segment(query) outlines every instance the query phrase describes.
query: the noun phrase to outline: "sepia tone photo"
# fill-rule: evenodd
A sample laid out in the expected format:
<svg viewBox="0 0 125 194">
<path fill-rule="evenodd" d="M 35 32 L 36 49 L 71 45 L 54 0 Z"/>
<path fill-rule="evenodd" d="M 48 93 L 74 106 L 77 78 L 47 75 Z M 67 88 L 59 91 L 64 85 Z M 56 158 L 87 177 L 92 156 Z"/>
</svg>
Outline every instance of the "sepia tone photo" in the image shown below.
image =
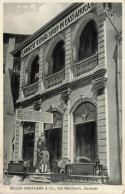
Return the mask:
<svg viewBox="0 0 125 194">
<path fill-rule="evenodd" d="M 87 185 L 91 186 L 104 185 L 122 185 L 122 97 L 122 3 L 104 2 L 78 2 L 76 3 L 3 3 L 3 106 L 3 184 L 12 186 L 21 185 Z"/>
</svg>

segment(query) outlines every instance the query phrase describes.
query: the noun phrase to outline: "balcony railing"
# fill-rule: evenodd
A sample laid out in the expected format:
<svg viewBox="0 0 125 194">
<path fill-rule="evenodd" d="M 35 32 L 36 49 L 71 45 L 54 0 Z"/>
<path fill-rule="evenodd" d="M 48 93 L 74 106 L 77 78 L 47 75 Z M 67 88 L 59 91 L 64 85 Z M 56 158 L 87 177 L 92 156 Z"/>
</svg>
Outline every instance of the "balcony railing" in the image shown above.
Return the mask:
<svg viewBox="0 0 125 194">
<path fill-rule="evenodd" d="M 46 88 L 49 88 L 57 85 L 61 83 L 62 83 L 62 82 L 65 78 L 65 71 L 63 70 L 61 71 L 60 71 L 46 78 Z"/>
<path fill-rule="evenodd" d="M 24 95 L 25 97 L 35 94 L 38 90 L 38 82 L 35 83 L 25 87 L 23 91 L 24 91 Z"/>
<path fill-rule="evenodd" d="M 98 64 L 98 62 L 97 55 L 95 55 L 93 56 L 88 58 L 84 60 L 77 63 L 74 68 L 74 76 L 77 77 L 88 72 L 92 71 Z"/>
</svg>

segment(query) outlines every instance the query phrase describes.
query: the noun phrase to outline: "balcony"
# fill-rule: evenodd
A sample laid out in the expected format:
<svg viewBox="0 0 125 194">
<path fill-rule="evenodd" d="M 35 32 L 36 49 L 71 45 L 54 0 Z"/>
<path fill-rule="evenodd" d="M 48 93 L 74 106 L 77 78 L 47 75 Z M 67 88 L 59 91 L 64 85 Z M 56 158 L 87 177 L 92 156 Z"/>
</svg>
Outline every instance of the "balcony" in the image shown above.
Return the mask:
<svg viewBox="0 0 125 194">
<path fill-rule="evenodd" d="M 95 55 L 90 57 L 77 63 L 74 68 L 74 76 L 77 77 L 91 71 L 98 65 L 98 61 L 97 54 Z"/>
<path fill-rule="evenodd" d="M 25 86 L 24 90 L 23 90 L 25 98 L 26 97 L 27 97 L 34 94 L 38 91 L 38 82 L 35 82 L 35 83 L 28 86 Z"/>
<path fill-rule="evenodd" d="M 49 88 L 57 85 L 62 83 L 62 82 L 65 78 L 65 71 L 63 70 L 60 71 L 52 75 L 47 77 L 45 81 L 46 83 L 46 88 Z"/>
</svg>

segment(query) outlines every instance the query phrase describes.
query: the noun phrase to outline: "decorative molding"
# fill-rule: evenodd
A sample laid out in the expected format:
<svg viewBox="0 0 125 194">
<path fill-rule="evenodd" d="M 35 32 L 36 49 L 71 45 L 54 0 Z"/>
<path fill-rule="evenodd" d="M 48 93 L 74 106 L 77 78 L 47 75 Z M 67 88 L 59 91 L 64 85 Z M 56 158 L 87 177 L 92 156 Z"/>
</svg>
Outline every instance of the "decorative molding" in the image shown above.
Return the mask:
<svg viewBox="0 0 125 194">
<path fill-rule="evenodd" d="M 46 82 L 45 86 L 46 84 L 46 88 L 50 88 L 55 86 L 61 84 L 64 79 L 65 81 L 65 70 L 64 69 L 60 71 L 51 75 L 51 76 L 46 77 L 45 82 Z"/>
<path fill-rule="evenodd" d="M 106 19 L 106 10 L 103 9 L 103 7 L 100 11 L 99 10 L 97 14 L 98 18 L 98 25 L 100 21 L 105 21 Z"/>
<path fill-rule="evenodd" d="M 94 80 L 96 80 L 98 78 L 104 77 L 107 71 L 107 70 L 104 66 L 104 64 L 100 65 L 99 65 L 94 68 L 93 79 Z"/>
<path fill-rule="evenodd" d="M 45 112 L 51 112 L 49 113 L 55 112 L 59 112 L 62 116 L 63 114 L 63 113 L 62 109 L 58 108 L 54 107 L 56 106 L 50 105 L 50 108 Z"/>
<path fill-rule="evenodd" d="M 47 88 L 49 89 L 39 90 L 38 92 L 28 96 L 27 95 L 24 99 L 23 97 L 17 100 L 17 104 L 21 103 L 22 104 L 29 102 L 27 101 L 31 102 L 35 100 L 37 97 L 37 99 L 40 98 L 45 99 L 49 96 L 61 93 L 61 91 L 66 90 L 68 90 L 69 86 L 71 88 L 78 85 L 82 83 L 82 84 L 88 80 L 90 81 L 90 85 L 92 83 L 91 80 L 94 80 L 100 77 L 104 77 L 104 75 L 106 71 L 105 67 L 104 69 L 104 64 L 98 66 L 97 65 L 95 69 L 91 71 L 86 73 L 87 74 L 82 74 L 82 75 L 77 77 L 77 78 L 72 79 L 71 81 L 63 82 L 60 84 L 56 85 L 53 87 Z"/>
<path fill-rule="evenodd" d="M 98 58 L 96 53 L 95 55 L 93 55 L 90 57 L 75 64 L 74 69 L 74 76 L 77 77 L 83 75 L 81 74 L 86 74 L 86 73 L 91 71 L 95 69 L 93 68 L 97 68 L 95 67 L 98 66 Z"/>
<path fill-rule="evenodd" d="M 66 109 L 66 108 L 69 98 L 70 100 L 70 94 L 71 92 L 70 87 L 69 89 L 64 91 L 59 94 L 61 94 L 60 99 L 59 106 L 58 107 L 62 109 L 64 112 Z"/>
<path fill-rule="evenodd" d="M 73 114 L 77 107 L 81 104 L 85 102 L 89 102 L 96 106 L 97 108 L 97 102 L 92 98 L 86 97 L 82 95 L 80 95 L 80 99 L 77 100 L 70 109 L 69 114 L 73 113 L 71 114 Z"/>
<path fill-rule="evenodd" d="M 41 99 L 33 102 L 34 106 L 34 109 L 38 111 L 39 110 L 41 109 Z"/>
<path fill-rule="evenodd" d="M 101 78 L 98 78 L 92 81 L 94 89 L 96 90 L 98 95 L 102 94 L 106 86 L 107 78 L 103 77 L 99 77 Z"/>
<path fill-rule="evenodd" d="M 87 118 L 90 112 L 90 111 L 89 107 L 85 107 L 85 109 L 84 109 L 82 114 L 83 120 L 84 118 L 87 122 Z"/>
</svg>

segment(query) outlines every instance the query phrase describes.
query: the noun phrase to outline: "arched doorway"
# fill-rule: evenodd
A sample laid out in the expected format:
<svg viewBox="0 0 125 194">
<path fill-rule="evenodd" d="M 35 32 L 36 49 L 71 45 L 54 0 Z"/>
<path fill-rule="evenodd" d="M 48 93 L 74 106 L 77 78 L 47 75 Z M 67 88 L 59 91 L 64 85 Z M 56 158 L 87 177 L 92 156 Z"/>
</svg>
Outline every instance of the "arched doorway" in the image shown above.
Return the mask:
<svg viewBox="0 0 125 194">
<path fill-rule="evenodd" d="M 58 160 L 62 158 L 62 127 L 63 121 L 62 123 L 63 119 L 62 116 L 59 112 L 55 111 L 51 113 L 53 113 L 53 124 L 45 124 L 44 128 L 45 130 L 45 134 L 47 146 L 50 156 L 50 167 L 52 170 L 52 160 Z"/>
<path fill-rule="evenodd" d="M 73 114 L 74 130 L 74 151 L 75 159 L 79 158 L 80 157 L 84 157 L 88 158 L 91 162 L 95 162 L 97 158 L 98 151 L 97 150 L 97 138 L 96 119 L 96 109 L 95 105 L 89 102 L 85 102 L 83 103 L 77 107 Z"/>
</svg>

